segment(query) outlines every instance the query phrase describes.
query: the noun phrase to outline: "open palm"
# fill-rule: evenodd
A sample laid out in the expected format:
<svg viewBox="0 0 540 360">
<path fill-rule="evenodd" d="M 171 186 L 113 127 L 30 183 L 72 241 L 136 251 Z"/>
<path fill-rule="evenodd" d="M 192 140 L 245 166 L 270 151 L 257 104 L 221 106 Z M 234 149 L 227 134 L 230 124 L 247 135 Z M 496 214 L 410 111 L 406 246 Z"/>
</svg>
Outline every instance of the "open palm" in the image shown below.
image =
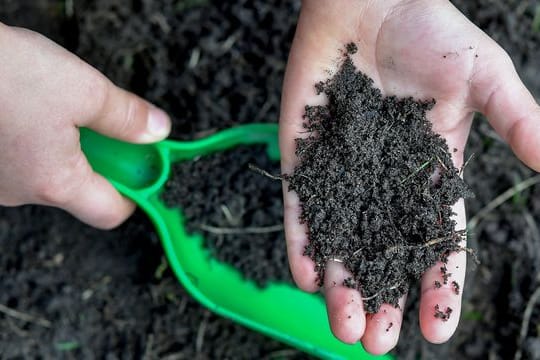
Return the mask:
<svg viewBox="0 0 540 360">
<path fill-rule="evenodd" d="M 509 142 L 517 156 L 532 168 L 540 171 L 540 122 L 540 108 L 519 78 L 508 55 L 491 39 L 462 15 L 448 0 L 394 0 L 390 1 L 346 0 L 306 0 L 303 5 L 285 77 L 280 124 L 280 137 L 283 173 L 291 173 L 297 162 L 294 138 L 305 136 L 302 118 L 305 106 L 323 103 L 325 99 L 315 93 L 314 84 L 328 77 L 328 71 L 335 71 L 345 44 L 355 42 L 360 50 L 352 57 L 358 69 L 370 76 L 385 95 L 412 96 L 418 99 L 435 99 L 438 103 L 428 115 L 434 130 L 444 136 L 450 148 L 459 150 L 452 155 L 457 168 L 463 165 L 463 153 L 474 111 L 483 112 L 501 137 Z M 340 340 L 351 343 L 361 340 L 367 350 L 373 353 L 385 353 L 396 345 L 399 335 L 405 298 L 401 300 L 399 309 L 384 304 L 377 314 L 365 316 L 359 291 L 341 285 L 348 275 L 340 264 L 331 261 L 328 265 L 324 281 L 324 291 L 332 331 Z M 442 281 L 439 265 L 424 273 L 421 286 L 420 325 L 424 337 L 430 342 L 440 343 L 449 339 L 457 327 L 461 305 L 461 295 L 456 295 L 450 283 L 439 289 L 433 288 L 434 280 Z M 285 226 L 291 270 L 298 286 L 307 291 L 319 290 L 313 262 L 303 254 L 308 239 L 305 225 L 299 223 L 300 206 L 297 195 L 288 191 L 284 185 L 285 211 Z M 448 266 L 452 273 L 452 279 L 463 285 L 465 274 L 466 254 L 462 252 L 450 256 Z M 464 204 L 461 199 L 454 207 L 458 229 L 464 229 L 466 224 Z M 436 303 L 442 308 L 450 307 L 455 311 L 446 323 L 433 316 Z"/>
</svg>

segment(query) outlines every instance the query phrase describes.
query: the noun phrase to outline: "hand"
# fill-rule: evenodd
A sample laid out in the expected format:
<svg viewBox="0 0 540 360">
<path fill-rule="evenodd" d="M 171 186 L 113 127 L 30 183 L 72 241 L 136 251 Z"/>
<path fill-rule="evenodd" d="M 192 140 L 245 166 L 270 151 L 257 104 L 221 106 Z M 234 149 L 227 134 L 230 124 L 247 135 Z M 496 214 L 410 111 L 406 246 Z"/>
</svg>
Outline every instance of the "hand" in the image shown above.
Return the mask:
<svg viewBox="0 0 540 360">
<path fill-rule="evenodd" d="M 463 152 L 475 110 L 484 113 L 494 128 L 511 146 L 518 157 L 535 170 L 540 170 L 540 108 L 519 78 L 508 55 L 489 37 L 465 18 L 448 0 L 391 0 L 387 1 L 349 0 L 304 0 L 285 77 L 280 124 L 280 136 L 283 173 L 291 173 L 296 163 L 294 138 L 302 136 L 304 105 L 320 104 L 325 98 L 316 95 L 314 85 L 327 77 L 327 70 L 336 70 L 340 53 L 351 40 L 358 45 L 358 52 L 352 57 L 358 69 L 372 78 L 385 95 L 410 96 L 419 99 L 434 99 L 438 102 L 428 116 L 433 125 L 433 130 L 445 137 L 450 149 L 459 149 L 452 156 L 457 169 L 463 165 Z M 360 292 L 340 285 L 347 276 L 345 269 L 338 263 L 330 262 L 324 280 L 324 291 L 331 328 L 336 337 L 349 344 L 361 340 L 366 350 L 374 354 L 386 353 L 397 344 L 405 299 L 401 299 L 399 309 L 385 303 L 377 314 L 365 316 Z M 442 281 L 439 263 L 423 275 L 421 287 L 420 325 L 424 338 L 433 343 L 441 343 L 450 339 L 458 324 L 461 306 L 461 295 L 456 295 L 450 283 L 437 290 L 433 285 L 435 280 Z M 302 254 L 308 241 L 305 226 L 299 223 L 300 206 L 297 195 L 288 191 L 284 185 L 285 227 L 291 271 L 298 286 L 307 292 L 318 290 L 313 261 Z M 450 255 L 448 267 L 452 273 L 452 279 L 463 285 L 465 274 L 466 256 L 465 251 Z M 462 199 L 454 207 L 458 230 L 466 228 L 464 204 Z M 434 317 L 434 308 L 437 303 L 442 308 L 450 307 L 454 310 L 449 320 L 444 322 Z"/>
<path fill-rule="evenodd" d="M 65 209 L 86 223 L 102 228 L 110 228 L 117 225 L 130 215 L 135 205 L 120 195 L 106 179 L 93 172 L 80 147 L 78 127 L 88 127 L 105 135 L 127 141 L 141 143 L 157 141 L 167 136 L 170 130 L 170 121 L 166 114 L 138 97 L 118 88 L 98 71 L 56 44 L 32 31 L 0 25 L 0 204 L 10 206 L 32 203 L 54 206 Z"/>
</svg>

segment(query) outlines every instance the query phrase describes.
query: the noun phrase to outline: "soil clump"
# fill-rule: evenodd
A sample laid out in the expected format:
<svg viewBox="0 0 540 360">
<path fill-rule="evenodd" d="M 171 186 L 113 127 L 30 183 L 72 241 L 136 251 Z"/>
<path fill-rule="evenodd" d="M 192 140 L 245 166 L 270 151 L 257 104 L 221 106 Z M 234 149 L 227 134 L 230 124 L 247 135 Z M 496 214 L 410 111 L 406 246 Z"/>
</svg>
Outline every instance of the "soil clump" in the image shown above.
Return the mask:
<svg viewBox="0 0 540 360">
<path fill-rule="evenodd" d="M 444 139 L 433 132 L 425 113 L 434 106 L 434 101 L 417 101 L 411 98 L 386 97 L 375 87 L 371 79 L 356 69 L 349 54 L 356 52 L 356 46 L 347 44 L 345 57 L 339 71 L 331 78 L 316 85 L 317 93 L 327 95 L 328 105 L 306 106 L 304 127 L 310 134 L 307 138 L 297 139 L 296 153 L 300 161 L 293 173 L 285 177 L 289 180 L 289 188 L 299 195 L 302 207 L 301 220 L 308 226 L 309 242 L 304 252 L 315 261 L 320 282 L 323 278 L 327 262 L 334 259 L 343 263 L 352 276 L 345 284 L 359 289 L 363 297 L 366 312 L 375 313 L 383 302 L 397 306 L 398 299 L 408 291 L 409 285 L 440 260 L 444 262 L 451 252 L 460 251 L 464 234 L 456 231 L 451 206 L 460 198 L 472 195 L 451 161 L 451 154 Z"/>
</svg>

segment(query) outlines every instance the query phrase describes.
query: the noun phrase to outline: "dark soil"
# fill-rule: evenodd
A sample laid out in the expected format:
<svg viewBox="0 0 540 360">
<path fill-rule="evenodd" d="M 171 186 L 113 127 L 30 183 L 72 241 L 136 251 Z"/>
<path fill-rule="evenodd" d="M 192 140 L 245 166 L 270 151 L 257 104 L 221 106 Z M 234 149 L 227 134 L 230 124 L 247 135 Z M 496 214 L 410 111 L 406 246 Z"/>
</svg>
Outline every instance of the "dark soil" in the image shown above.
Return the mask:
<svg viewBox="0 0 540 360">
<path fill-rule="evenodd" d="M 163 252 L 150 224 L 141 213 L 130 219 L 127 224 L 110 233 L 91 229 L 57 210 L 40 207 L 0 208 L 0 304 L 32 316 L 45 318 L 53 324 L 50 329 L 0 313 L 0 358 L 86 359 L 103 358 L 182 358 L 216 359 L 291 358 L 304 357 L 296 351 L 208 312 L 188 296 L 162 261 Z M 74 51 L 117 83 L 165 107 L 173 114 L 175 138 L 197 137 L 234 124 L 255 121 L 277 121 L 281 82 L 299 8 L 299 0 L 257 0 L 220 1 L 192 0 L 102 0 L 76 1 L 73 15 L 64 7 L 71 2 L 56 0 L 4 0 L 0 6 L 0 21 L 37 30 Z M 461 323 L 454 337 L 444 345 L 432 345 L 425 342 L 419 332 L 417 315 L 418 295 L 416 286 L 411 287 L 400 341 L 396 352 L 400 359 L 510 359 L 516 351 L 525 306 L 540 283 L 540 241 L 537 229 L 540 216 L 540 187 L 534 185 L 496 209 L 478 226 L 468 245 L 477 250 L 482 263 L 476 268 L 470 266 L 463 290 L 464 302 Z M 540 32 L 532 31 L 539 0 L 453 0 L 456 5 L 507 49 L 525 83 L 540 97 Z M 477 155 L 465 171 L 465 178 L 478 198 L 467 202 L 468 215 L 472 216 L 500 193 L 535 174 L 519 162 L 484 120 L 479 119 L 473 127 L 468 151 Z M 537 304 L 533 311 L 525 339 L 520 344 L 525 359 L 539 359 L 540 308 Z"/>
<path fill-rule="evenodd" d="M 42 207 L 25 207 L 16 209 L 0 209 L 0 242 L 3 251 L 0 257 L 1 281 L 0 304 L 30 316 L 30 321 L 0 313 L 0 359 L 7 359 L 182 359 L 254 359 L 273 358 L 282 354 L 286 358 L 306 358 L 301 353 L 210 313 L 188 295 L 165 265 L 161 246 L 144 214 L 138 213 L 126 224 L 111 232 L 95 230 L 76 221 L 62 212 Z"/>
<path fill-rule="evenodd" d="M 456 232 L 451 207 L 460 197 L 467 197 L 470 193 L 453 164 L 446 140 L 433 132 L 425 113 L 433 107 L 434 101 L 420 102 L 411 98 L 383 97 L 370 78 L 356 69 L 349 54 L 356 52 L 356 45 L 349 44 L 340 70 L 331 78 L 316 85 L 317 93 L 327 95 L 328 105 L 306 106 L 304 126 L 310 134 L 307 138 L 297 139 L 296 153 L 300 161 L 292 174 L 287 176 L 290 191 L 295 191 L 299 196 L 302 208 L 301 221 L 308 225 L 309 242 L 305 251 L 315 262 L 321 284 L 328 260 L 338 259 L 353 276 L 345 284 L 359 289 L 364 299 L 364 307 L 368 313 L 376 313 L 383 302 L 398 306 L 398 300 L 407 293 L 410 285 L 439 260 L 445 261 L 449 253 L 459 250 L 464 235 Z M 435 171 L 438 179 L 434 180 Z"/>
<path fill-rule="evenodd" d="M 271 173 L 279 174 L 280 170 L 279 162 L 272 162 L 266 155 L 265 146 L 244 146 L 220 153 L 217 153 L 191 161 L 174 164 L 162 198 L 168 206 L 180 208 L 186 219 L 187 230 L 191 233 L 201 233 L 204 237 L 205 246 L 209 247 L 213 256 L 237 268 L 247 279 L 255 281 L 258 285 L 263 286 L 270 282 L 292 282 L 288 265 L 282 217 L 283 211 L 281 182 L 261 175 L 249 169 L 250 163 Z"/>
<path fill-rule="evenodd" d="M 240 123 L 263 122 L 277 122 L 282 81 L 289 49 L 292 39 L 299 5 L 298 1 L 254 1 L 164 0 L 158 1 L 144 0 L 132 1 L 132 6 L 127 6 L 124 0 L 96 0 L 77 3 L 81 30 L 77 52 L 110 75 L 120 85 L 127 87 L 167 110 L 174 117 L 173 138 L 188 139 L 205 135 Z"/>
</svg>

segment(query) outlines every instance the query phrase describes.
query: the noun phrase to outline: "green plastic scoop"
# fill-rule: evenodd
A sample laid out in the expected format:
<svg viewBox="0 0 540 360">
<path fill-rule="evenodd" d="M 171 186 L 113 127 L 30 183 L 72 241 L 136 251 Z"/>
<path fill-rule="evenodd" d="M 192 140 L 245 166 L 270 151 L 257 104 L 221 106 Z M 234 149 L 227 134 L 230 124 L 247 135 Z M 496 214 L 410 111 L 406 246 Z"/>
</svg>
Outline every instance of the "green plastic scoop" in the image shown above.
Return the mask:
<svg viewBox="0 0 540 360">
<path fill-rule="evenodd" d="M 241 274 L 231 266 L 215 260 L 203 246 L 201 235 L 187 234 L 183 226 L 184 220 L 181 210 L 167 208 L 159 197 L 170 174 L 171 164 L 231 148 L 243 144 L 266 144 L 269 157 L 278 161 L 279 154 L 277 134 L 278 128 L 273 124 L 251 124 L 226 130 L 203 139 L 189 142 L 165 141 L 150 145 L 137 145 L 125 143 L 101 136 L 87 129 L 81 129 L 81 141 L 83 150 L 95 171 L 107 177 L 120 192 L 138 204 L 147 214 L 153 222 L 160 237 L 170 265 L 179 280 L 192 296 L 209 309 L 253 329 L 319 357 L 331 359 L 390 359 L 391 357 L 377 357 L 367 354 L 360 344 L 346 345 L 335 339 L 329 328 L 325 306 L 320 296 L 303 292 L 292 285 L 281 283 L 270 284 L 266 289 L 260 289 L 253 283 L 242 278 Z"/>
</svg>

